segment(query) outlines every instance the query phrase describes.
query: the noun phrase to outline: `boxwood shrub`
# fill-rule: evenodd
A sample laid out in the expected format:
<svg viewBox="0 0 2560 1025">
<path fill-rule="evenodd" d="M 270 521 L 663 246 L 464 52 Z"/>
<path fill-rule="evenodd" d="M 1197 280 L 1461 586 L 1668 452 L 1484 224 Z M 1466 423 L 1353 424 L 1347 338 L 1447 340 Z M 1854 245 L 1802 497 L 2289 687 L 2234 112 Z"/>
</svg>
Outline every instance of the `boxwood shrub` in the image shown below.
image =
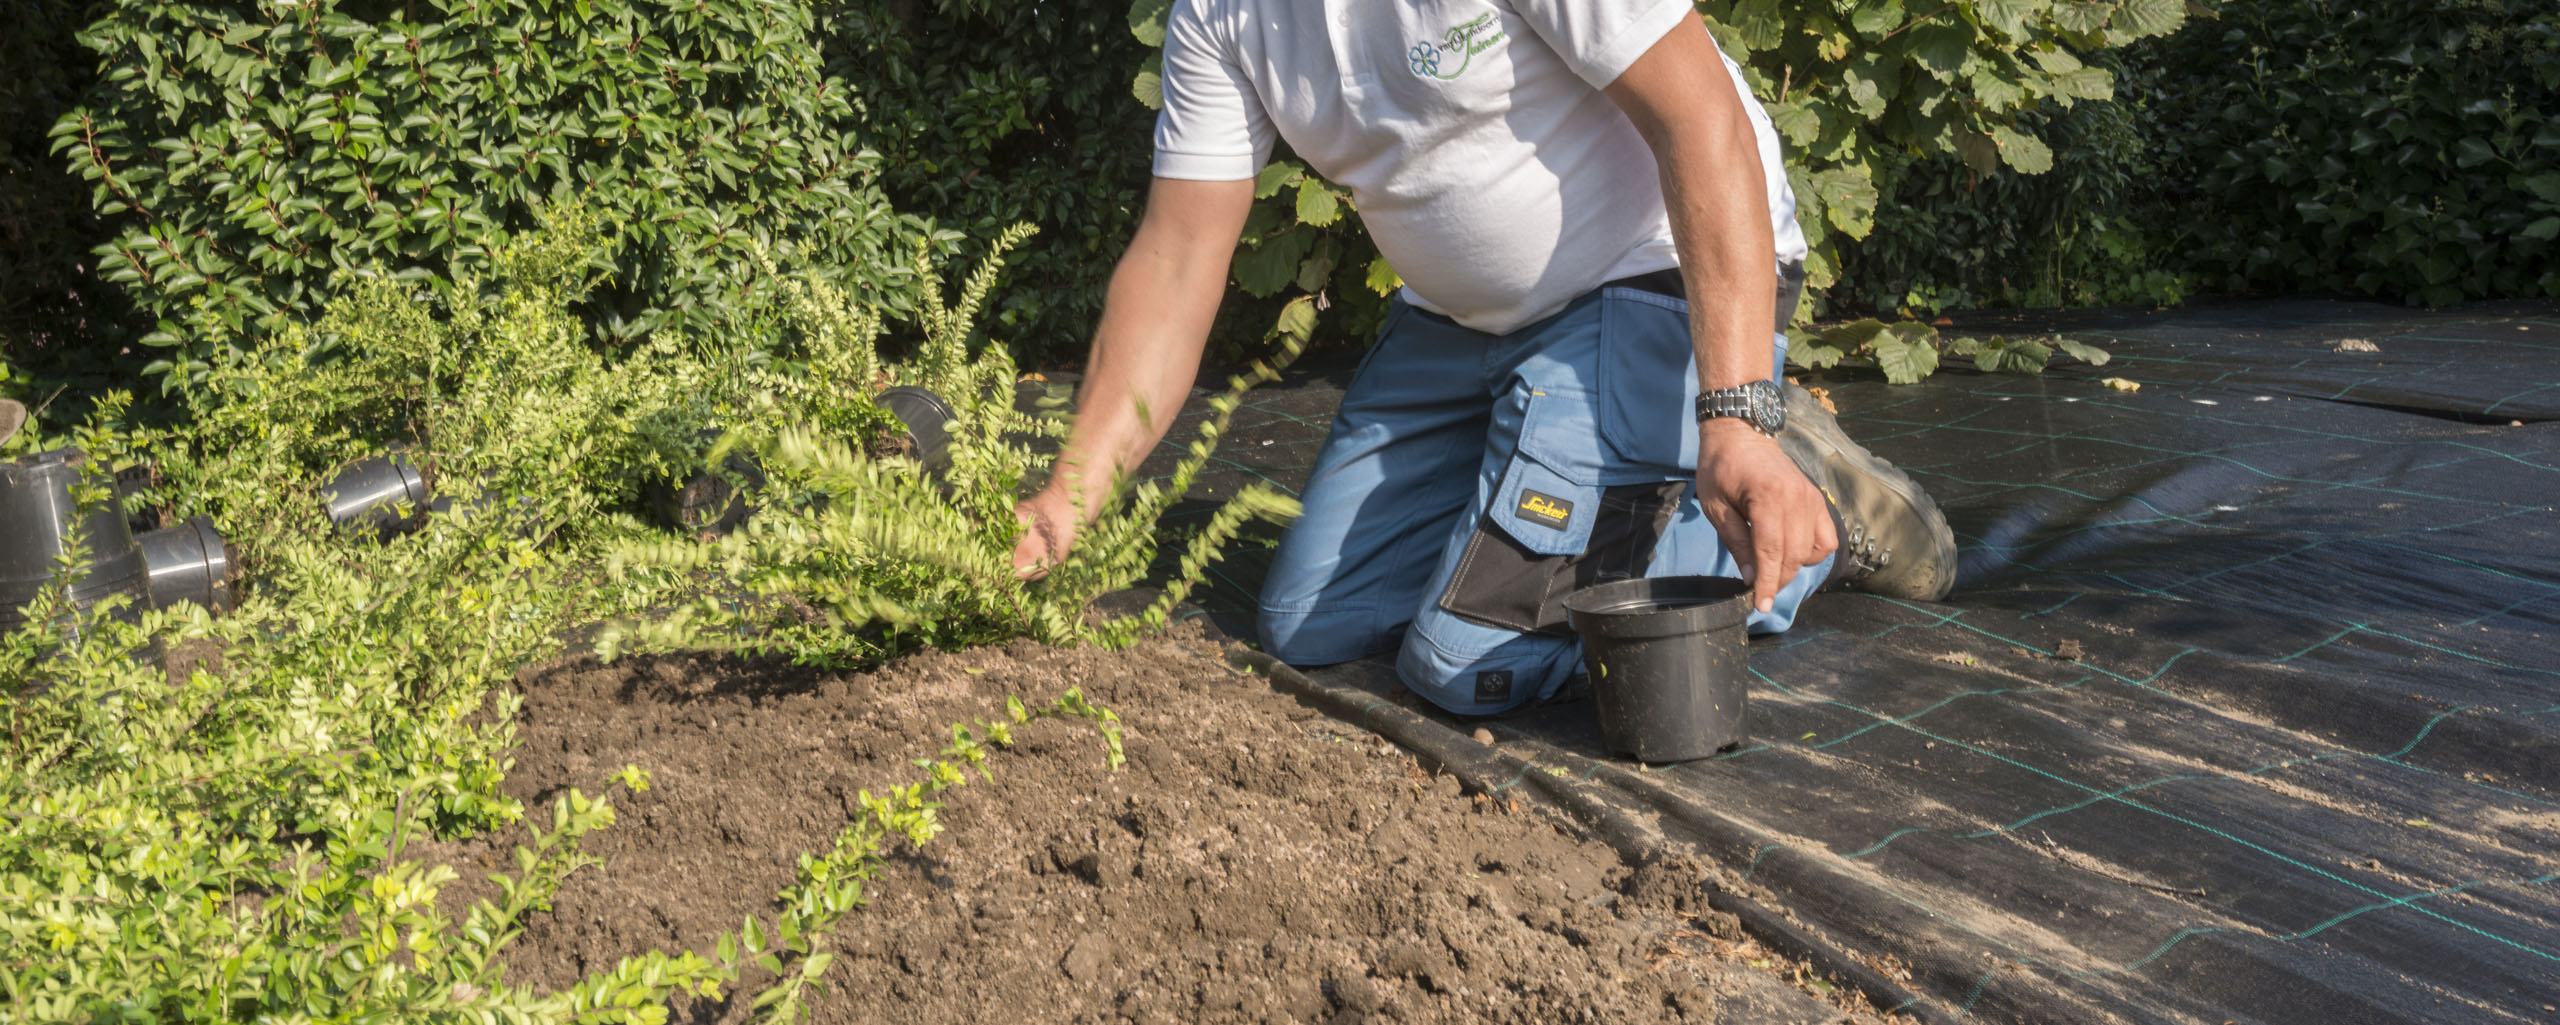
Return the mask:
<svg viewBox="0 0 2560 1025">
<path fill-rule="evenodd" d="M 757 287 L 750 253 L 763 241 L 790 260 L 862 273 L 898 274 L 917 222 L 898 219 L 877 184 L 877 158 L 857 141 L 851 89 L 825 72 L 809 7 L 743 0 L 421 0 L 400 4 L 344 0 L 255 5 L 194 0 L 112 0 L 80 37 L 99 57 L 101 76 L 88 101 L 53 126 L 53 147 L 86 182 L 111 235 L 96 251 L 103 277 L 122 284 L 158 325 L 143 341 L 167 348 L 165 367 L 200 374 L 206 355 L 313 313 L 333 274 L 345 271 L 437 280 L 450 260 L 473 267 L 499 232 L 530 227 L 539 207 L 572 197 L 630 229 L 620 262 L 585 313 L 605 336 L 628 338 L 663 326 L 718 333 L 738 314 L 741 290 Z"/>
</svg>

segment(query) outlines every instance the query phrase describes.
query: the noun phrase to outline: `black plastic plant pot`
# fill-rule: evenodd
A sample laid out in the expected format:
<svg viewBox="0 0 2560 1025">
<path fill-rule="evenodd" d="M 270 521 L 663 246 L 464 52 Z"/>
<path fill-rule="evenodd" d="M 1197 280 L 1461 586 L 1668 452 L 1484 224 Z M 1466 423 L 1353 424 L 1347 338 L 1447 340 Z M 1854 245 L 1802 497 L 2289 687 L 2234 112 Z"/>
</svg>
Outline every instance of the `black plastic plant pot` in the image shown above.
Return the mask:
<svg viewBox="0 0 2560 1025">
<path fill-rule="evenodd" d="M 80 481 L 86 456 L 76 449 L 59 449 L 0 464 L 0 631 L 14 630 L 24 623 L 23 606 L 55 578 L 59 561 L 76 526 L 89 557 L 69 585 L 67 598 L 77 607 L 87 607 L 116 594 L 143 596 L 146 578 L 144 559 L 120 508 L 110 500 L 83 509 L 75 503 L 71 488 Z"/>
<path fill-rule="evenodd" d="M 898 420 L 906 429 L 906 453 L 922 464 L 928 473 L 939 475 L 949 466 L 949 423 L 955 416 L 952 406 L 942 397 L 924 389 L 910 386 L 899 386 L 882 391 L 874 401 Z"/>
<path fill-rule="evenodd" d="M 193 602 L 213 612 L 226 611 L 232 604 L 233 563 L 227 544 L 208 519 L 197 516 L 175 526 L 142 534 L 137 539 L 147 568 L 149 601 L 154 607 L 167 608 L 182 602 Z"/>
<path fill-rule="evenodd" d="M 1750 611 L 1747 583 L 1717 577 L 1666 577 L 1622 580 L 1577 591 L 1564 600 L 1572 626 L 1580 634 L 1604 744 L 1612 752 L 1652 764 L 1701 759 L 1738 744 L 1746 735 L 1747 669 L 1744 626 Z"/>
<path fill-rule="evenodd" d="M 137 535 L 160 528 L 163 524 L 162 510 L 140 504 L 137 497 L 158 486 L 159 480 L 155 468 L 147 464 L 139 464 L 118 469 L 113 476 L 114 491 L 120 507 L 124 510 L 131 531 Z"/>
<path fill-rule="evenodd" d="M 385 538 L 416 525 L 416 513 L 425 509 L 431 497 L 429 482 L 405 452 L 396 449 L 390 452 L 357 460 L 340 469 L 321 489 L 325 512 L 332 524 L 340 528 L 368 531 Z"/>
<path fill-rule="evenodd" d="M 766 480 L 760 464 L 743 448 L 733 449 L 722 461 L 718 469 L 701 469 L 681 482 L 669 481 L 649 484 L 645 495 L 653 512 L 663 525 L 701 535 L 722 535 L 737 527 L 753 512 L 749 493 L 762 487 Z M 706 453 L 720 441 L 720 431 L 704 431 L 699 438 Z"/>
</svg>

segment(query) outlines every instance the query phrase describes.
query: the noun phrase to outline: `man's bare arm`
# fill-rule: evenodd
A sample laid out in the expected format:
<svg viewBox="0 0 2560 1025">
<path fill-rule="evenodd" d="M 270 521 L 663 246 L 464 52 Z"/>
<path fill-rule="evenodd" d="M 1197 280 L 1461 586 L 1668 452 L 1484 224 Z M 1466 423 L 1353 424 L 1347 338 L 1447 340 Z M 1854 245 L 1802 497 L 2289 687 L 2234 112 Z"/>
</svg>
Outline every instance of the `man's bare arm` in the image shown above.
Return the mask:
<svg viewBox="0 0 2560 1025">
<path fill-rule="evenodd" d="M 1013 558 L 1018 572 L 1033 576 L 1064 557 L 1079 527 L 1101 509 L 1118 474 L 1134 470 L 1166 432 L 1195 380 L 1208 334 L 1223 296 L 1229 264 L 1252 199 L 1252 181 L 1205 182 L 1159 178 L 1152 182 L 1140 226 L 1110 279 L 1101 319 L 1078 398 L 1076 422 L 1049 486 L 1017 508 L 1026 530 Z"/>
<path fill-rule="evenodd" d="M 1776 286 L 1775 241 L 1756 137 L 1746 108 L 1704 26 L 1692 17 L 1671 30 L 1607 88 L 1606 93 L 1635 124 L 1656 157 L 1691 309 L 1691 330 L 1703 388 L 1737 387 L 1770 376 Z M 1836 533 L 1821 495 L 1774 442 L 1738 419 L 1721 418 L 1701 424 L 1698 478 L 1700 504 L 1753 583 L 1754 605 L 1767 612 L 1784 582 L 1836 549 Z"/>
</svg>

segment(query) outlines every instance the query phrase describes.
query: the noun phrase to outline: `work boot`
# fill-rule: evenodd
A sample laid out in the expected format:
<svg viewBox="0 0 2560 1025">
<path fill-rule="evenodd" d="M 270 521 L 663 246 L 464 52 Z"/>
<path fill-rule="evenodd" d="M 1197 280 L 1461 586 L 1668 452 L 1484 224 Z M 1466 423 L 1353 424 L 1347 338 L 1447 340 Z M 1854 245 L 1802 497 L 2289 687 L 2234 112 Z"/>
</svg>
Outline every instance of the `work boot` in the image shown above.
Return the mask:
<svg viewBox="0 0 2560 1025">
<path fill-rule="evenodd" d="M 1829 499 L 1839 536 L 1837 559 L 1824 588 L 1840 588 L 1917 601 L 1941 600 L 1954 586 L 1958 554 L 1951 527 L 1930 497 L 1904 472 L 1849 439 L 1831 412 L 1799 385 L 1786 384 L 1786 424 L 1776 439 L 1795 463 Z"/>
</svg>

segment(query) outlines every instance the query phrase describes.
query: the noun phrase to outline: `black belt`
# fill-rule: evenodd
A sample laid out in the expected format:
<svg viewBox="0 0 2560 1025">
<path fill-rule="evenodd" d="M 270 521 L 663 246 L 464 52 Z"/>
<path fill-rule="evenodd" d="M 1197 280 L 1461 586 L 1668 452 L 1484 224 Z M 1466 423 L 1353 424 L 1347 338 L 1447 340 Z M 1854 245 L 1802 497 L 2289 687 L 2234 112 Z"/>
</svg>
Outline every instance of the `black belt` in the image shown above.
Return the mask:
<svg viewBox="0 0 2560 1025">
<path fill-rule="evenodd" d="M 1629 288 L 1686 301 L 1685 283 L 1681 271 L 1675 267 L 1624 277 L 1606 282 L 1601 288 Z M 1783 332 L 1791 321 L 1804 287 L 1805 271 L 1801 262 L 1791 262 L 1780 266 L 1777 299 L 1777 329 Z"/>
</svg>

